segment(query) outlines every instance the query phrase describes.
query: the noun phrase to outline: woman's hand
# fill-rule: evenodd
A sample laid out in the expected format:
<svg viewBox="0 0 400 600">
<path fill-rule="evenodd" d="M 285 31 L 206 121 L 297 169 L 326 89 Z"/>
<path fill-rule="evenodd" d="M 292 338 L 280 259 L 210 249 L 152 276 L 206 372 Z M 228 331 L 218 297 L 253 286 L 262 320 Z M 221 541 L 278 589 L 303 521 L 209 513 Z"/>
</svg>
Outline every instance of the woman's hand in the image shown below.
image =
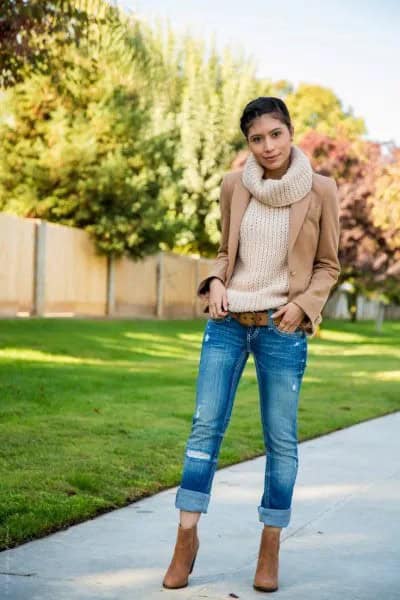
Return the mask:
<svg viewBox="0 0 400 600">
<path fill-rule="evenodd" d="M 209 306 L 209 313 L 211 318 L 222 318 L 228 314 L 228 306 L 226 289 L 223 283 L 220 279 L 215 277 L 210 281 Z"/>
<path fill-rule="evenodd" d="M 282 331 L 289 332 L 294 332 L 304 319 L 305 313 L 302 308 L 292 302 L 290 302 L 285 305 L 281 307 L 275 312 L 271 316 L 272 318 L 276 317 L 281 316 L 282 318 L 277 327 Z"/>
</svg>

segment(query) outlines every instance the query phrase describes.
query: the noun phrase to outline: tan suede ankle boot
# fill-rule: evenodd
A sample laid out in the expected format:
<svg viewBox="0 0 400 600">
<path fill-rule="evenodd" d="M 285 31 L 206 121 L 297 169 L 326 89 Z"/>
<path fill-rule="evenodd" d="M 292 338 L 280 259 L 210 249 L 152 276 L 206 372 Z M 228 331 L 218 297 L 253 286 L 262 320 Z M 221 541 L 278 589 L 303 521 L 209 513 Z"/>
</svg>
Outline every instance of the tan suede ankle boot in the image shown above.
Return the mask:
<svg viewBox="0 0 400 600">
<path fill-rule="evenodd" d="M 197 524 L 189 528 L 183 528 L 179 523 L 178 528 L 176 543 L 173 556 L 170 564 L 163 580 L 163 586 L 167 588 L 179 588 L 188 586 L 188 577 L 193 569 L 199 546 L 199 541 L 197 533 Z"/>
<path fill-rule="evenodd" d="M 259 551 L 258 561 L 253 586 L 256 589 L 260 591 L 271 592 L 278 590 L 279 551 L 280 547 L 280 538 L 281 528 L 269 526 L 264 526 L 262 533 Z"/>
</svg>

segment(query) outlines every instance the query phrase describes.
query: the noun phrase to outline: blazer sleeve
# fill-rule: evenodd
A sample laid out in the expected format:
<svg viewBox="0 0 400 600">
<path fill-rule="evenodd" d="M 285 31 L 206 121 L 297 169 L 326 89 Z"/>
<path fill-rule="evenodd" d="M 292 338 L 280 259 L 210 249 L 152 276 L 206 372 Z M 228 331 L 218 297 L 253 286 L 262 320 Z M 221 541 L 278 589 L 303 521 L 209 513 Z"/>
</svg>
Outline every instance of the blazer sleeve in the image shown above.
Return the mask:
<svg viewBox="0 0 400 600">
<path fill-rule="evenodd" d="M 231 191 L 227 176 L 225 175 L 221 184 L 219 200 L 220 210 L 220 230 L 221 234 L 219 246 L 217 250 L 217 255 L 210 269 L 206 278 L 202 280 L 198 286 L 196 294 L 200 297 L 208 292 L 210 284 L 212 278 L 217 277 L 224 283 L 228 264 L 228 246 L 230 215 L 230 211 Z M 203 312 L 208 312 L 207 309 Z"/>
<path fill-rule="evenodd" d="M 308 286 L 306 290 L 294 298 L 293 302 L 302 308 L 311 322 L 315 324 L 328 298 L 331 289 L 337 281 L 339 277 L 341 269 L 338 254 L 340 230 L 339 213 L 339 205 L 337 184 L 334 179 L 330 179 L 322 204 L 319 239 L 313 266 L 313 272 Z"/>
</svg>

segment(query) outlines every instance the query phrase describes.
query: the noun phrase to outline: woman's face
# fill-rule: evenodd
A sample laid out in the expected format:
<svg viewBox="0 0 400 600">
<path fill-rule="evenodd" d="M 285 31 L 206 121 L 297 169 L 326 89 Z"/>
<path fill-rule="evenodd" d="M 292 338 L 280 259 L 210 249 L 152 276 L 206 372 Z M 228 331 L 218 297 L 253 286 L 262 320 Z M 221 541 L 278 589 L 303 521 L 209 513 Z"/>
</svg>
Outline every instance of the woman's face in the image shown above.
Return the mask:
<svg viewBox="0 0 400 600">
<path fill-rule="evenodd" d="M 285 172 L 288 167 L 290 162 L 291 144 L 292 133 L 285 124 L 275 117 L 270 114 L 264 114 L 255 119 L 248 132 L 247 139 L 249 149 L 254 155 L 259 164 L 264 167 L 267 173 L 274 173 Z"/>
</svg>

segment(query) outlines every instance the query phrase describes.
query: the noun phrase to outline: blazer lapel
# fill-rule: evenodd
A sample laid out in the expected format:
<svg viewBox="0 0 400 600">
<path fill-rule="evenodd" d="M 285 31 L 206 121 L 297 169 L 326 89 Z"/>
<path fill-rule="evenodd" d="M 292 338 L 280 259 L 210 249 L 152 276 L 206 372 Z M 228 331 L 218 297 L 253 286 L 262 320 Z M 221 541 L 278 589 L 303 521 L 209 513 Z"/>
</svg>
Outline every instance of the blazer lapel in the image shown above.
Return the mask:
<svg viewBox="0 0 400 600">
<path fill-rule="evenodd" d="M 234 187 L 231 201 L 230 216 L 230 222 L 228 244 L 228 250 L 230 259 L 235 261 L 239 238 L 241 221 L 244 213 L 248 205 L 251 195 L 249 191 L 245 187 L 239 178 Z M 290 254 L 300 230 L 311 201 L 313 191 L 311 191 L 302 199 L 290 205 L 289 218 L 289 238 L 288 251 Z"/>
<path fill-rule="evenodd" d="M 233 190 L 231 202 L 230 215 L 229 235 L 228 242 L 228 250 L 229 256 L 235 260 L 237 248 L 238 246 L 240 226 L 243 215 L 248 205 L 251 196 L 249 191 L 245 188 L 240 179 L 236 183 Z"/>
<path fill-rule="evenodd" d="M 313 190 L 311 189 L 302 199 L 290 205 L 289 216 L 289 235 L 288 252 L 290 253 L 293 247 L 301 228 L 303 223 L 311 201 Z"/>
</svg>

